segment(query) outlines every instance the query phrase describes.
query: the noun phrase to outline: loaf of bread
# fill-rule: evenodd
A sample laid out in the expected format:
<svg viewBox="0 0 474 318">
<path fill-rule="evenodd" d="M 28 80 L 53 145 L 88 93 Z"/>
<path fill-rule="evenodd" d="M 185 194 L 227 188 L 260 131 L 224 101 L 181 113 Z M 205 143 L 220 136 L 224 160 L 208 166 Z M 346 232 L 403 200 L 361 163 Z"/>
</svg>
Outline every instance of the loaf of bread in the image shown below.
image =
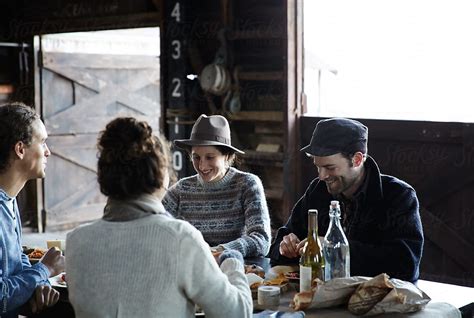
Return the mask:
<svg viewBox="0 0 474 318">
<path fill-rule="evenodd" d="M 375 304 L 379 302 L 393 289 L 393 285 L 389 281 L 388 275 L 384 274 L 380 274 L 372 279 L 359 285 L 355 292 L 352 295 L 349 300 L 348 306 L 348 310 L 352 313 L 356 315 L 363 315 L 373 308 Z"/>
<path fill-rule="evenodd" d="M 314 292 L 310 291 L 306 291 L 304 292 L 296 293 L 293 299 L 292 306 L 295 310 L 303 310 L 307 308 L 308 308 L 312 301 Z"/>
</svg>

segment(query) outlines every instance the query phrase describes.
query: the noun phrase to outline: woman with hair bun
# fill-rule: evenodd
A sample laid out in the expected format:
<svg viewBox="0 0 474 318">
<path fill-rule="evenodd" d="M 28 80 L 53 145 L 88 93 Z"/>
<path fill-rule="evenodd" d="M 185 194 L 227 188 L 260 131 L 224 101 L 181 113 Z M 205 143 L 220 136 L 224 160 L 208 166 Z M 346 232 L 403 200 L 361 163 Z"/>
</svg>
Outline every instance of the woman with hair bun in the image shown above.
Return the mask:
<svg viewBox="0 0 474 318">
<path fill-rule="evenodd" d="M 98 181 L 102 193 L 108 197 L 102 219 L 74 230 L 67 237 L 67 262 L 66 267 L 69 296 L 77 317 L 194 317 L 196 304 L 205 311 L 207 317 L 252 317 L 252 299 L 244 271 L 242 254 L 234 252 L 223 253 L 216 262 L 202 236 L 196 229 L 184 221 L 174 219 L 164 208 L 161 202 L 169 182 L 170 159 L 168 143 L 161 137 L 155 136 L 147 123 L 133 118 L 117 118 L 109 123 L 99 137 Z"/>
</svg>

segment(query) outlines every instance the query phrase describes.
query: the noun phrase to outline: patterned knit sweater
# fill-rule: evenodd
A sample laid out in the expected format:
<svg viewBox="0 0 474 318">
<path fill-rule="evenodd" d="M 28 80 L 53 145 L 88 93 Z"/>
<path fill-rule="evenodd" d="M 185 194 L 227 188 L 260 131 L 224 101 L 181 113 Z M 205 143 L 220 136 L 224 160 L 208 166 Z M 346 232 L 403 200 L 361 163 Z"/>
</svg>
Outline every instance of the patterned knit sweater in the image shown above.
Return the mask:
<svg viewBox="0 0 474 318">
<path fill-rule="evenodd" d="M 212 182 L 204 182 L 198 174 L 193 176 L 181 179 L 169 189 L 163 200 L 163 204 L 166 210 L 177 218 L 181 218 L 191 223 L 201 232 L 206 242 L 212 246 L 220 245 L 227 249 L 235 249 L 241 252 L 244 257 L 265 256 L 268 252 L 271 238 L 269 213 L 262 183 L 258 177 L 252 174 L 243 172 L 231 167 L 220 181 Z"/>
</svg>

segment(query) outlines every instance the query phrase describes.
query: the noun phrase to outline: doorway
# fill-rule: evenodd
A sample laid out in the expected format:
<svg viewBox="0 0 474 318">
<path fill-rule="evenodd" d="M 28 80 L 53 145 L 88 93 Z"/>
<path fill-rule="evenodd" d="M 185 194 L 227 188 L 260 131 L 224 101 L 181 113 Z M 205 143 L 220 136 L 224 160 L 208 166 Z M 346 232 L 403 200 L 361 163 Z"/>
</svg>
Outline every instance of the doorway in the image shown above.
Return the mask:
<svg viewBox="0 0 474 318">
<path fill-rule="evenodd" d="M 133 116 L 140 120 L 146 120 L 155 131 L 159 131 L 161 112 L 160 89 L 160 39 L 159 28 L 142 28 L 121 30 L 54 34 L 37 36 L 34 41 L 37 52 L 35 87 L 37 109 L 41 114 L 49 135 L 47 143 L 52 153 L 48 160 L 47 177 L 38 183 L 38 232 L 66 229 L 101 217 L 106 199 L 100 192 L 96 179 L 97 141 L 98 135 L 114 117 Z"/>
</svg>

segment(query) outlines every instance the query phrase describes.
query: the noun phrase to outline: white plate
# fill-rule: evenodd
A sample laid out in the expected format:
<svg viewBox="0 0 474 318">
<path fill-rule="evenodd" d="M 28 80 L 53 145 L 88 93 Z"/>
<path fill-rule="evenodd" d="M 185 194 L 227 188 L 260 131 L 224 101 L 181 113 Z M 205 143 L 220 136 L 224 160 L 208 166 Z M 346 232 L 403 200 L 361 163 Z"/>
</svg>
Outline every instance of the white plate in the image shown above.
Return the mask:
<svg viewBox="0 0 474 318">
<path fill-rule="evenodd" d="M 51 286 L 56 287 L 63 288 L 67 288 L 67 284 L 64 282 L 63 281 L 61 277 L 64 273 L 62 273 L 58 275 L 53 277 L 49 278 L 49 282 L 51 283 Z"/>
</svg>

